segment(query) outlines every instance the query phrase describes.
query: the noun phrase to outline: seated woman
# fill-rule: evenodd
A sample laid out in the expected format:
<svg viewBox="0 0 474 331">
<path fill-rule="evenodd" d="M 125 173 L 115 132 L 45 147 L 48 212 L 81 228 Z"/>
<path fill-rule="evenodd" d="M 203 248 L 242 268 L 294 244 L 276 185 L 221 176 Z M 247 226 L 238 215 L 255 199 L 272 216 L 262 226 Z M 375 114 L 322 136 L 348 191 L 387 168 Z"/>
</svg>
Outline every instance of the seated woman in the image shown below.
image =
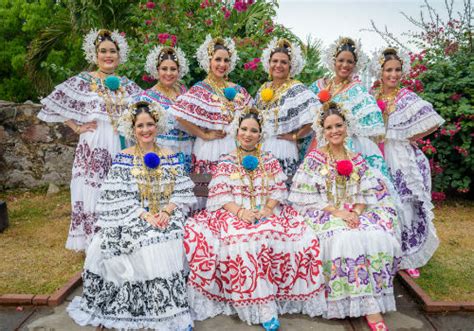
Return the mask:
<svg viewBox="0 0 474 331">
<path fill-rule="evenodd" d="M 237 313 L 241 319 L 249 324 L 263 323 L 265 330 L 278 330 L 278 313 L 303 313 L 311 316 L 322 315 L 325 310 L 324 290 L 318 241 L 296 211 L 285 203 L 287 195 L 286 177 L 277 159 L 267 152 L 261 152 L 259 144 L 261 137 L 262 122 L 256 110 L 252 109 L 238 118 L 234 127 L 237 127 L 237 150 L 221 157 L 209 186 L 207 208 L 188 220 L 186 225 L 185 246 L 190 268 L 188 283 L 189 302 L 196 319 L 201 320 L 221 314 L 231 315 Z"/>
<path fill-rule="evenodd" d="M 323 105 L 323 113 L 319 115 L 314 126 L 318 141 L 323 142 L 323 148 L 310 151 L 294 176 L 289 199 L 313 228 L 321 243 L 321 254 L 326 285 L 328 311 L 324 317 L 329 318 L 338 318 L 366 316 L 369 325 L 372 330 L 387 330 L 381 314 L 395 309 L 395 301 L 393 291 L 393 279 L 398 270 L 402 253 L 394 228 L 397 222 L 397 216 L 382 175 L 376 175 L 361 155 L 349 152 L 344 145 L 344 140 L 350 133 L 351 125 L 354 121 L 350 111 L 344 112 L 334 101 Z"/>
<path fill-rule="evenodd" d="M 100 231 L 95 235 L 88 249 L 83 274 L 84 297 L 75 297 L 67 309 L 70 316 L 80 325 L 102 326 L 107 328 L 128 329 L 150 328 L 161 330 L 187 330 L 193 325 L 187 301 L 186 286 L 184 274 L 184 253 L 183 244 L 185 212 L 195 200 L 192 181 L 184 175 L 184 168 L 177 155 L 156 145 L 156 135 L 167 131 L 163 108 L 155 104 L 139 102 L 131 106 L 130 112 L 122 116 L 120 128 L 128 139 L 136 140 L 137 144 L 118 154 L 102 187 L 98 206 Z"/>
</svg>

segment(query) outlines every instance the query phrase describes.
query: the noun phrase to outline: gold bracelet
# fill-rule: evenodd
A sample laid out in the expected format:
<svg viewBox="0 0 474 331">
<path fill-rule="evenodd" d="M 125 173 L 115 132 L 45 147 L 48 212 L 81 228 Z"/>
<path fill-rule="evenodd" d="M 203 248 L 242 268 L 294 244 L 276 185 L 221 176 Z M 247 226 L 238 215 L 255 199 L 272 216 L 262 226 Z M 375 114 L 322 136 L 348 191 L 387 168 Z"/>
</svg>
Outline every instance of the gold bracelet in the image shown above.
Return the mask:
<svg viewBox="0 0 474 331">
<path fill-rule="evenodd" d="M 169 217 L 171 216 L 171 213 L 163 209 L 163 210 L 160 211 L 164 213 Z"/>
<path fill-rule="evenodd" d="M 363 212 L 357 209 L 356 209 L 351 210 L 355 213 L 356 213 L 357 216 L 360 216 L 362 213 Z"/>
<path fill-rule="evenodd" d="M 297 133 L 295 133 L 292 135 L 292 139 L 295 141 L 297 141 Z"/>
<path fill-rule="evenodd" d="M 76 129 L 75 127 L 74 131 L 76 134 L 80 134 L 81 125 L 80 127 L 80 125 L 76 125 Z"/>
<path fill-rule="evenodd" d="M 142 219 L 145 219 L 143 220 L 148 221 L 147 217 L 148 218 L 154 216 L 149 212 L 147 212 L 142 215 L 143 216 Z"/>
</svg>

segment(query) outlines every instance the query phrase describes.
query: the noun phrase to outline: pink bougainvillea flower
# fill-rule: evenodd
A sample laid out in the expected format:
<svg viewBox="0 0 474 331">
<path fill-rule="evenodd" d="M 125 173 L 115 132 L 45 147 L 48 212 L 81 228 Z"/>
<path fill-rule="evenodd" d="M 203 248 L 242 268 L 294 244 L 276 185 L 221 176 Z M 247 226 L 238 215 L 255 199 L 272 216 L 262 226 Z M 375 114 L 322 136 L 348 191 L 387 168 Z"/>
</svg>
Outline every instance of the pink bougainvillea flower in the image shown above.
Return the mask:
<svg viewBox="0 0 474 331">
<path fill-rule="evenodd" d="M 146 20 L 145 23 L 147 26 L 151 25 L 152 24 L 152 20 Z"/>
<path fill-rule="evenodd" d="M 171 35 L 170 39 L 171 41 L 171 46 L 174 47 L 177 43 L 177 36 L 175 35 Z"/>
<path fill-rule="evenodd" d="M 155 81 L 155 79 L 153 77 L 149 76 L 146 74 L 145 73 L 142 77 L 142 80 L 148 83 L 151 83 Z"/>
<path fill-rule="evenodd" d="M 207 26 L 211 26 L 213 22 L 212 19 L 207 19 L 206 18 L 205 23 Z"/>
<path fill-rule="evenodd" d="M 149 1 L 146 3 L 146 7 L 151 10 L 152 9 L 154 9 L 156 5 L 153 1 Z"/>
<path fill-rule="evenodd" d="M 432 200 L 436 202 L 441 202 L 445 200 L 446 198 L 446 194 L 443 192 L 437 192 L 433 191 L 432 194 Z"/>
<path fill-rule="evenodd" d="M 462 94 L 456 93 L 454 93 L 450 98 L 454 101 L 456 102 L 460 100 L 462 96 Z"/>
</svg>

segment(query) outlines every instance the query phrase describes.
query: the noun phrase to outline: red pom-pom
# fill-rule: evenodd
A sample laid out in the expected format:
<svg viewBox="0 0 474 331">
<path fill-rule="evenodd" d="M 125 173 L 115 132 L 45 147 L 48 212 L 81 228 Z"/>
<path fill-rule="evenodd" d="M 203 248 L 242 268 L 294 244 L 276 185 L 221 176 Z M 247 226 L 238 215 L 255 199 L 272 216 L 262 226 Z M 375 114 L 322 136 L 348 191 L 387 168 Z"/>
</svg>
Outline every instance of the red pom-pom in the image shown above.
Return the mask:
<svg viewBox="0 0 474 331">
<path fill-rule="evenodd" d="M 321 102 L 324 103 L 330 100 L 331 99 L 331 95 L 329 91 L 324 89 L 325 90 L 321 90 L 318 94 L 318 97 Z"/>
<path fill-rule="evenodd" d="M 345 176 L 349 176 L 352 172 L 353 168 L 352 162 L 349 160 L 341 160 L 336 162 L 336 169 L 339 175 Z"/>
<path fill-rule="evenodd" d="M 380 99 L 378 101 L 377 99 L 377 104 L 383 113 L 386 109 L 387 103 L 384 101 Z"/>
</svg>

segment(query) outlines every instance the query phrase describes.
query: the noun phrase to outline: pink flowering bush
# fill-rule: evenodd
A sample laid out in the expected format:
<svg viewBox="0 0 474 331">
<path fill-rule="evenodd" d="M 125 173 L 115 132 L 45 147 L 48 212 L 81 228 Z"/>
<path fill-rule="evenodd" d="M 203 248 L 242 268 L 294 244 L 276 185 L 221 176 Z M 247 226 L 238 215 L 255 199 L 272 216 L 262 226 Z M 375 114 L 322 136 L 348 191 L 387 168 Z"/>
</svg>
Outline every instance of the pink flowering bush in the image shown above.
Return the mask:
<svg viewBox="0 0 474 331">
<path fill-rule="evenodd" d="M 474 129 L 474 76 L 472 72 L 474 65 L 474 51 L 472 30 L 470 21 L 473 15 L 472 8 L 469 1 L 464 4 L 464 10 L 456 12 L 449 2 L 445 2 L 446 12 L 440 15 L 426 0 L 423 7 L 424 15 L 418 20 L 405 16 L 410 22 L 419 27 L 421 31 L 416 33 L 408 32 L 412 42 L 418 49 L 422 49 L 421 53 L 411 54 L 411 69 L 408 75 L 402 79 L 402 85 L 419 94 L 424 99 L 432 103 L 435 109 L 446 121 L 442 128 L 429 136 L 417 141 L 421 149 L 429 157 L 433 181 L 433 199 L 440 201 L 446 197 L 443 192 L 456 191 L 463 194 L 472 193 L 474 172 L 474 147 L 472 140 Z M 391 34 L 381 31 L 373 24 L 374 31 L 379 33 L 390 45 L 405 46 Z M 444 21 L 441 17 L 447 17 Z"/>
<path fill-rule="evenodd" d="M 264 72 L 260 60 L 261 53 L 266 44 L 274 37 L 284 37 L 297 42 L 302 42 L 286 28 L 274 22 L 277 5 L 276 1 L 252 0 L 239 0 L 231 2 L 216 0 L 162 0 L 160 1 L 143 1 L 137 6 L 133 15 L 136 28 L 134 29 L 135 35 L 128 38 L 131 50 L 130 59 L 125 68 L 125 74 L 145 88 L 152 86 L 154 82 L 144 72 L 145 59 L 150 49 L 158 44 L 172 46 L 177 45 L 185 52 L 191 69 L 189 75 L 185 78 L 185 85 L 190 86 L 207 75 L 199 66 L 194 56 L 197 48 L 204 40 L 208 33 L 214 36 L 233 37 L 240 59 L 235 69 L 230 75 L 229 80 L 243 85 L 253 96 L 264 81 L 268 78 Z M 320 76 L 321 70 L 319 64 L 319 48 L 312 46 L 307 48 L 312 52 L 306 70 L 300 78 L 308 84 Z"/>
</svg>

